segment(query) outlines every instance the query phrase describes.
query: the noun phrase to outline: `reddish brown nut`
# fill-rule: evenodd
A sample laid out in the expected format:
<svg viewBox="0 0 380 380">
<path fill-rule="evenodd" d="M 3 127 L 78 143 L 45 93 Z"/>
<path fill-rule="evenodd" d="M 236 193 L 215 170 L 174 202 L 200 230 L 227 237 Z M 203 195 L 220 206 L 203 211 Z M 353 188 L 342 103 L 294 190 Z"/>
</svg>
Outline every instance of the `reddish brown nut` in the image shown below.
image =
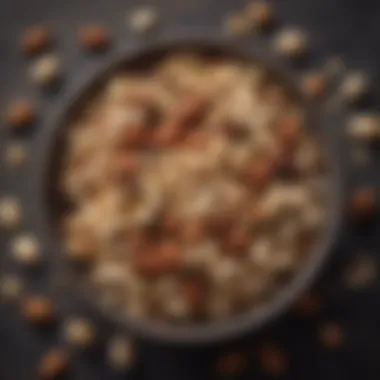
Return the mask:
<svg viewBox="0 0 380 380">
<path fill-rule="evenodd" d="M 63 349 L 59 348 L 53 348 L 48 351 L 42 358 L 39 364 L 39 370 L 38 370 L 40 378 L 45 379 L 55 379 L 66 371 L 68 366 L 68 355 Z"/>
<path fill-rule="evenodd" d="M 201 219 L 198 219 L 190 221 L 182 226 L 181 232 L 181 236 L 182 240 L 186 243 L 195 243 L 200 241 L 204 238 L 207 231 L 207 227 L 205 221 Z"/>
<path fill-rule="evenodd" d="M 124 133 L 121 139 L 121 145 L 126 148 L 137 148 L 144 144 L 144 143 L 146 139 L 146 134 L 144 130 L 141 126 L 130 126 Z"/>
<path fill-rule="evenodd" d="M 298 143 L 300 138 L 301 130 L 302 125 L 300 119 L 297 115 L 288 115 L 278 120 L 278 122 L 276 126 L 280 144 L 286 149 L 291 149 L 295 147 Z"/>
<path fill-rule="evenodd" d="M 321 299 L 320 294 L 314 291 L 310 291 L 305 294 L 299 299 L 295 305 L 295 311 L 299 316 L 304 317 L 313 317 L 317 315 L 320 311 L 321 307 Z"/>
<path fill-rule="evenodd" d="M 178 124 L 183 127 L 191 127 L 196 125 L 202 120 L 206 113 L 209 107 L 209 101 L 202 96 L 198 95 L 190 95 L 181 103 L 175 116 L 175 118 Z"/>
<path fill-rule="evenodd" d="M 274 15 L 273 6 L 265 1 L 256 1 L 251 4 L 249 4 L 246 10 L 248 18 L 255 24 L 256 28 L 257 27 L 261 29 L 266 29 L 273 25 L 274 19 Z"/>
<path fill-rule="evenodd" d="M 29 322 L 37 324 L 42 324 L 51 323 L 54 319 L 54 313 L 53 306 L 51 302 L 47 297 L 41 296 L 32 296 L 27 298 L 22 305 L 22 310 L 25 317 Z"/>
<path fill-rule="evenodd" d="M 206 133 L 203 131 L 198 131 L 200 130 L 190 133 L 186 138 L 185 143 L 188 147 L 199 150 L 206 148 L 210 140 L 210 136 Z"/>
<path fill-rule="evenodd" d="M 351 201 L 350 209 L 352 218 L 358 221 L 363 221 L 369 219 L 373 215 L 375 207 L 375 192 L 373 188 L 369 187 L 361 187 L 356 190 L 353 195 Z"/>
<path fill-rule="evenodd" d="M 227 253 L 231 254 L 235 256 L 244 256 L 249 246 L 250 242 L 247 229 L 243 226 L 234 226 L 228 234 L 224 242 L 223 247 L 227 252 Z"/>
<path fill-rule="evenodd" d="M 316 74 L 311 74 L 305 77 L 302 83 L 302 88 L 304 93 L 309 99 L 314 100 L 319 100 L 323 95 L 325 91 L 326 87 L 326 80 L 323 74 L 319 73 L 314 73 Z"/>
<path fill-rule="evenodd" d="M 182 285 L 182 295 L 184 298 L 186 303 L 194 313 L 201 311 L 203 307 L 206 300 L 207 292 L 207 284 L 201 276 L 196 276 L 192 278 L 185 279 Z"/>
<path fill-rule="evenodd" d="M 288 362 L 283 351 L 274 345 L 267 344 L 261 347 L 259 353 L 259 358 L 261 367 L 264 372 L 275 376 L 279 376 L 283 375 L 287 372 L 288 368 Z"/>
<path fill-rule="evenodd" d="M 319 330 L 319 338 L 323 345 L 327 348 L 332 350 L 336 350 L 342 347 L 344 340 L 344 335 L 342 330 L 339 325 L 338 325 L 334 323 L 329 323 L 322 326 Z"/>
<path fill-rule="evenodd" d="M 229 232 L 232 227 L 234 223 L 234 220 L 232 216 L 228 214 L 219 214 L 221 215 L 216 215 L 209 221 L 210 232 L 214 235 L 221 237 L 225 236 Z"/>
<path fill-rule="evenodd" d="M 36 115 L 35 109 L 32 103 L 24 99 L 20 99 L 15 101 L 9 105 L 7 112 L 7 123 L 10 127 L 17 128 L 21 128 L 29 125 L 33 123 L 35 119 Z"/>
<path fill-rule="evenodd" d="M 167 123 L 157 128 L 152 137 L 153 141 L 153 145 L 161 148 L 170 147 L 178 143 L 183 140 L 184 136 L 184 132 L 178 125 L 171 123 Z"/>
<path fill-rule="evenodd" d="M 100 25 L 88 25 L 80 28 L 79 33 L 79 41 L 82 46 L 88 50 L 97 52 L 105 50 L 108 46 L 110 42 L 110 36 L 106 28 Z"/>
<path fill-rule="evenodd" d="M 158 254 L 161 258 L 164 271 L 169 271 L 177 269 L 180 267 L 183 261 L 183 258 L 181 254 L 180 246 L 174 241 L 169 240 L 161 243 L 158 249 Z"/>
<path fill-rule="evenodd" d="M 267 159 L 259 158 L 250 164 L 246 171 L 245 179 L 248 185 L 258 190 L 263 190 L 269 182 L 271 178 L 273 169 L 273 165 L 271 161 Z"/>
<path fill-rule="evenodd" d="M 177 216 L 171 213 L 167 213 L 167 214 L 163 216 L 160 222 L 162 231 L 165 235 L 171 235 L 176 234 L 180 227 L 180 222 Z"/>
<path fill-rule="evenodd" d="M 241 352 L 233 352 L 222 355 L 218 360 L 216 364 L 216 370 L 219 375 L 224 376 L 237 376 L 245 370 L 247 366 L 247 358 L 245 354 Z"/>
<path fill-rule="evenodd" d="M 23 52 L 28 55 L 32 55 L 40 53 L 47 49 L 52 43 L 52 38 L 51 33 L 48 27 L 44 25 L 37 25 L 32 27 L 31 27 L 25 31 L 21 37 L 20 45 Z"/>
<path fill-rule="evenodd" d="M 125 152 L 115 157 L 114 168 L 115 174 L 117 178 L 122 179 L 129 179 L 134 178 L 137 174 L 139 170 L 140 166 L 140 161 L 138 155 L 132 152 Z"/>
</svg>

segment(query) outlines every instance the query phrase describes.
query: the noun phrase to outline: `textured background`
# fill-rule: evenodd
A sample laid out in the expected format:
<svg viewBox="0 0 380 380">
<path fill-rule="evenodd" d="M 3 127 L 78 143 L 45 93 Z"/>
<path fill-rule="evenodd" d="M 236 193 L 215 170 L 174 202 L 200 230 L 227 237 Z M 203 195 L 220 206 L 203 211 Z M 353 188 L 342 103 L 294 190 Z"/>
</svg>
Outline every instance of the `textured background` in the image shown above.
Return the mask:
<svg viewBox="0 0 380 380">
<path fill-rule="evenodd" d="M 213 359 L 220 352 L 238 347 L 253 352 L 255 342 L 269 337 L 283 346 L 290 360 L 288 379 L 315 379 L 376 380 L 380 378 L 380 282 L 379 277 L 369 289 L 358 291 L 347 290 L 342 284 L 342 272 L 347 263 L 359 252 L 365 251 L 373 255 L 379 268 L 380 260 L 380 223 L 358 231 L 347 225 L 332 260 L 332 264 L 319 284 L 325 299 L 320 317 L 304 322 L 289 315 L 269 327 L 258 336 L 245 337 L 243 341 L 206 348 L 178 348 L 153 346 L 147 342 L 140 344 L 141 353 L 139 364 L 129 378 L 136 379 L 209 379 L 214 376 L 212 368 Z M 140 43 L 140 38 L 132 36 L 125 24 L 126 11 L 141 2 L 134 0 L 67 0 L 63 1 L 33 0 L 0 0 L 0 109 L 12 96 L 29 95 L 37 98 L 40 105 L 47 108 L 60 97 L 44 97 L 28 84 L 25 70 L 26 65 L 18 50 L 17 41 L 20 32 L 30 24 L 48 22 L 57 37 L 57 48 L 63 60 L 68 83 L 78 69 L 90 65 L 95 58 L 87 58 L 76 45 L 76 28 L 83 22 L 105 23 L 115 36 L 115 46 Z M 273 2 L 278 10 L 280 24 L 292 24 L 305 27 L 311 35 L 316 66 L 332 54 L 343 58 L 348 68 L 365 70 L 372 77 L 373 91 L 372 108 L 380 109 L 380 2 L 375 0 L 278 0 Z M 55 331 L 40 331 L 28 327 L 19 315 L 16 307 L 0 304 L 0 379 L 9 380 L 33 379 L 38 358 L 58 338 Z M 227 12 L 237 9 L 247 1 L 239 0 L 176 0 L 155 0 L 161 15 L 161 30 L 176 32 L 177 28 L 193 30 L 205 27 L 221 30 L 221 21 Z M 82 380 L 119 378 L 105 365 L 99 352 L 75 357 L 69 378 Z M 357 184 L 371 184 L 380 188 L 379 163 L 379 151 L 374 151 L 372 164 L 359 171 L 348 158 L 349 145 L 346 145 L 341 163 L 347 170 L 347 191 Z M 339 352 L 327 352 L 317 343 L 316 332 L 320 322 L 335 320 L 342 326 L 346 336 L 345 347 Z M 28 192 L 28 171 L 21 173 L 8 173 L 0 162 L 0 194 L 11 192 L 17 194 Z M 6 258 L 8 237 L 0 230 L 0 266 L 8 269 L 11 264 Z M 265 378 L 254 363 L 240 378 Z M 26 205 L 26 227 L 31 228 L 33 216 Z M 0 131 L 0 151 L 9 137 L 4 131 Z"/>
</svg>

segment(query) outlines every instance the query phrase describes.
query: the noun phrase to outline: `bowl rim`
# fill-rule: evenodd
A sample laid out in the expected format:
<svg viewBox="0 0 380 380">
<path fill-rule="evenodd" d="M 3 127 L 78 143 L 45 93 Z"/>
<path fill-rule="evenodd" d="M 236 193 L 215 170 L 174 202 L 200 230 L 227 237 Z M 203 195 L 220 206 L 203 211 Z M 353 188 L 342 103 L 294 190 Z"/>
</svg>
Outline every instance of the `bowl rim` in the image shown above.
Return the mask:
<svg viewBox="0 0 380 380">
<path fill-rule="evenodd" d="M 329 213 L 324 230 L 311 252 L 310 257 L 299 272 L 294 274 L 290 282 L 261 305 L 256 306 L 244 313 L 222 320 L 203 323 L 177 325 L 152 319 L 136 319 L 125 315 L 121 316 L 103 308 L 82 289 L 75 295 L 97 314 L 116 324 L 131 334 L 156 341 L 185 344 L 200 343 L 210 343 L 231 338 L 257 330 L 285 312 L 302 292 L 308 288 L 316 277 L 331 252 L 341 224 L 343 192 L 341 171 L 337 149 L 326 131 L 323 134 L 325 155 L 330 169 L 329 171 L 331 187 L 328 208 Z M 95 65 L 73 81 L 73 86 L 52 112 L 46 126 L 41 131 L 38 141 L 34 158 L 38 172 L 33 186 L 35 201 L 39 211 L 36 217 L 36 229 L 41 237 L 45 239 L 49 251 L 53 252 L 53 271 L 63 271 L 69 279 L 70 274 L 63 258 L 63 250 L 49 222 L 49 208 L 45 197 L 53 146 L 57 133 L 67 116 L 80 100 L 98 80 L 117 68 L 121 63 L 132 62 L 140 57 L 153 51 L 169 51 L 176 48 L 195 47 L 217 49 L 229 56 L 239 57 L 254 62 L 263 62 L 267 68 L 278 76 L 304 99 L 298 87 L 297 77 L 293 71 L 282 64 L 280 60 L 258 45 L 250 45 L 248 51 L 241 45 L 229 42 L 219 37 L 202 36 L 198 37 L 189 35 L 165 38 L 143 46 L 128 47 L 113 54 L 108 54 L 105 61 Z M 312 118 L 322 115 L 320 127 L 332 128 L 337 121 L 329 120 L 330 115 L 307 104 Z"/>
</svg>

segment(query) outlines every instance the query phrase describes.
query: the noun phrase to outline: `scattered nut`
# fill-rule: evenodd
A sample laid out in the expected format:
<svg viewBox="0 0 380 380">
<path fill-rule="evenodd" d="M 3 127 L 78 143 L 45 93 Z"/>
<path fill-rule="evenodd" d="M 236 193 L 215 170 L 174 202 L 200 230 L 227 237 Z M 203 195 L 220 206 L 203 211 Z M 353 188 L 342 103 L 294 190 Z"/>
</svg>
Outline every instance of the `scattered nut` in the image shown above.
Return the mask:
<svg viewBox="0 0 380 380">
<path fill-rule="evenodd" d="M 32 265 L 37 263 L 40 259 L 40 247 L 37 239 L 34 235 L 28 234 L 24 234 L 15 237 L 11 243 L 11 249 L 13 258 L 18 262 L 25 265 Z"/>
<path fill-rule="evenodd" d="M 3 301 L 13 301 L 18 299 L 21 294 L 23 290 L 23 284 L 21 280 L 18 276 L 9 274 L 11 275 L 5 275 L 0 278 L 0 300 Z"/>
<path fill-rule="evenodd" d="M 298 58 L 302 56 L 307 52 L 308 44 L 308 40 L 306 35 L 303 31 L 292 28 L 282 30 L 277 36 L 274 41 L 274 47 L 276 52 L 286 57 L 291 58 Z"/>
<path fill-rule="evenodd" d="M 130 369 L 134 363 L 135 359 L 135 353 L 134 346 L 132 341 L 120 336 L 116 336 L 108 341 L 107 346 L 107 361 L 110 367 L 118 371 L 123 370 Z"/>
<path fill-rule="evenodd" d="M 360 289 L 367 288 L 372 285 L 377 276 L 378 272 L 377 263 L 372 257 L 367 254 L 361 254 L 353 260 L 346 269 L 343 276 L 343 281 L 345 285 L 351 289 Z"/>
<path fill-rule="evenodd" d="M 19 200 L 13 197 L 5 197 L 0 199 L 0 226 L 9 229 L 13 229 L 19 227 L 22 217 L 22 208 Z"/>
<path fill-rule="evenodd" d="M 68 320 L 65 324 L 64 329 L 64 335 L 65 339 L 68 343 L 81 348 L 87 348 L 92 344 L 95 339 L 96 334 L 95 327 L 89 320 L 82 318 L 73 318 Z"/>
<path fill-rule="evenodd" d="M 59 348 L 54 348 L 48 351 L 42 358 L 39 364 L 39 376 L 43 379 L 55 379 L 59 376 L 63 374 L 67 369 L 69 360 L 68 355 L 63 349 Z"/>
<path fill-rule="evenodd" d="M 33 104 L 28 101 L 23 99 L 19 99 L 11 103 L 8 108 L 7 113 L 7 124 L 11 127 L 17 129 L 28 126 L 33 123 L 36 117 L 36 112 Z"/>
<path fill-rule="evenodd" d="M 375 192 L 373 188 L 369 187 L 363 187 L 356 189 L 352 197 L 350 207 L 351 215 L 355 220 L 360 221 L 364 221 L 370 218 L 373 214 L 375 210 Z"/>
<path fill-rule="evenodd" d="M 23 52 L 28 55 L 32 55 L 40 53 L 47 49 L 52 43 L 52 38 L 51 33 L 48 27 L 43 25 L 37 25 L 27 29 L 21 37 L 21 47 Z"/>
<path fill-rule="evenodd" d="M 35 295 L 37 296 L 30 296 L 23 301 L 22 306 L 22 311 L 25 317 L 30 323 L 37 324 L 46 324 L 50 323 L 54 321 L 54 312 L 52 303 L 47 297 L 43 296 Z"/>
<path fill-rule="evenodd" d="M 80 28 L 79 33 L 79 41 L 82 46 L 89 51 L 98 52 L 104 51 L 110 44 L 110 36 L 106 28 L 100 25 L 89 25 Z"/>
<path fill-rule="evenodd" d="M 323 73 L 313 73 L 308 75 L 303 79 L 302 86 L 302 88 L 304 93 L 309 99 L 314 100 L 320 100 L 321 98 L 324 94 L 326 87 L 326 79 Z"/>
<path fill-rule="evenodd" d="M 246 8 L 244 12 L 248 18 L 252 21 L 255 27 L 260 30 L 266 29 L 272 25 L 274 21 L 274 13 L 273 6 L 265 1 L 255 1 L 249 4 Z"/>
<path fill-rule="evenodd" d="M 14 168 L 22 166 L 26 161 L 28 156 L 28 152 L 27 148 L 24 143 L 18 142 L 11 142 L 6 146 L 4 154 L 4 160 L 7 166 L 11 167 L 9 168 Z"/>
<path fill-rule="evenodd" d="M 341 328 L 338 324 L 334 323 L 329 323 L 322 326 L 319 330 L 319 338 L 322 344 L 327 348 L 331 350 L 335 350 L 339 349 L 343 346 L 344 340 L 344 336 L 343 332 Z"/>
<path fill-rule="evenodd" d="M 367 113 L 354 116 L 350 119 L 347 125 L 347 132 L 350 137 L 356 140 L 366 142 L 370 142 L 376 140 L 380 140 L 380 115 L 374 114 Z"/>
<path fill-rule="evenodd" d="M 247 366 L 247 358 L 245 354 L 240 352 L 235 352 L 231 353 L 227 353 L 219 358 L 216 364 L 216 370 L 219 375 L 224 376 L 237 376 L 245 370 Z"/>
<path fill-rule="evenodd" d="M 37 59 L 32 65 L 30 69 L 30 76 L 33 82 L 38 85 L 46 87 L 56 83 L 59 78 L 61 74 L 61 64 L 57 55 L 49 54 Z"/>
<path fill-rule="evenodd" d="M 344 100 L 351 104 L 356 103 L 361 101 L 368 95 L 370 87 L 369 78 L 365 73 L 361 72 L 350 72 L 344 79 L 340 87 L 339 91 Z"/>
<path fill-rule="evenodd" d="M 277 347 L 273 345 L 268 345 L 268 344 L 261 347 L 259 354 L 261 367 L 264 372 L 275 376 L 279 376 L 283 375 L 287 372 L 288 368 L 288 361 L 283 351 Z"/>
<path fill-rule="evenodd" d="M 127 21 L 132 31 L 139 34 L 143 34 L 148 32 L 152 30 L 156 25 L 158 21 L 158 12 L 154 7 L 150 6 L 144 6 L 139 8 L 132 11 L 127 17 Z"/>
</svg>

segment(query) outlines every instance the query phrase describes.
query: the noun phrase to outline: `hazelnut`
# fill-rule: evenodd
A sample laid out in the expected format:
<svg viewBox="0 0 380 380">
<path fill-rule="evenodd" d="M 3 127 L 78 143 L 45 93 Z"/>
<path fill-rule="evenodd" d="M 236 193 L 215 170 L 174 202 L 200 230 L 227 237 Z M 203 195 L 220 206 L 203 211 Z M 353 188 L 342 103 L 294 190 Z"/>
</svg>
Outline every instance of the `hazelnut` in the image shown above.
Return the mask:
<svg viewBox="0 0 380 380">
<path fill-rule="evenodd" d="M 105 50 L 108 46 L 110 42 L 110 36 L 106 28 L 100 25 L 88 25 L 80 28 L 79 33 L 79 40 L 81 45 L 88 50 L 92 51 L 97 52 Z"/>
<path fill-rule="evenodd" d="M 39 243 L 34 235 L 23 234 L 25 235 L 20 235 L 15 237 L 11 244 L 12 254 L 15 260 L 23 264 L 30 265 L 35 264 L 39 261 L 40 257 L 40 250 Z"/>
<path fill-rule="evenodd" d="M 241 352 L 233 352 L 222 355 L 218 360 L 216 366 L 217 373 L 222 376 L 236 376 L 242 373 L 246 369 L 247 363 L 247 358 L 245 354 Z"/>
<path fill-rule="evenodd" d="M 173 241 L 168 240 L 168 241 L 161 243 L 158 249 L 158 253 L 161 259 L 164 270 L 174 270 L 178 268 L 182 263 L 182 257 L 180 248 L 178 244 Z"/>
<path fill-rule="evenodd" d="M 310 99 L 313 100 L 319 100 L 323 95 L 325 91 L 326 87 L 326 80 L 324 75 L 320 73 L 315 73 L 308 75 L 303 79 L 302 86 L 304 94 Z"/>
<path fill-rule="evenodd" d="M 206 113 L 209 107 L 209 101 L 205 98 L 201 96 L 197 95 L 188 96 L 179 106 L 176 116 L 176 119 L 179 125 L 185 127 L 192 127 L 198 124 L 202 120 Z"/>
<path fill-rule="evenodd" d="M 38 296 L 32 296 L 28 298 L 23 302 L 22 307 L 23 313 L 26 319 L 30 322 L 34 324 L 44 324 L 51 323 L 54 319 L 54 315 L 53 306 L 50 300 L 46 297 L 36 295 Z"/>
<path fill-rule="evenodd" d="M 76 346 L 83 348 L 89 347 L 93 342 L 95 338 L 96 334 L 95 326 L 91 322 L 86 319 L 82 318 L 72 318 L 67 321 L 64 328 L 64 332 L 65 338 L 67 342 Z"/>
<path fill-rule="evenodd" d="M 376 114 L 366 113 L 353 116 L 349 121 L 347 127 L 347 132 L 350 137 L 359 141 L 369 142 L 379 140 L 380 138 L 380 115 Z"/>
<path fill-rule="evenodd" d="M 210 140 L 208 134 L 203 131 L 194 131 L 187 136 L 185 143 L 188 147 L 198 150 L 202 150 L 206 148 Z"/>
<path fill-rule="evenodd" d="M 45 50 L 50 46 L 52 42 L 52 38 L 51 33 L 48 27 L 43 25 L 38 25 L 31 27 L 25 31 L 21 37 L 21 47 L 23 52 L 28 55 L 32 55 L 37 54 Z"/>
<path fill-rule="evenodd" d="M 283 117 L 279 119 L 276 125 L 276 128 L 280 142 L 281 146 L 282 146 L 287 150 L 292 150 L 299 142 L 302 125 L 300 119 L 297 115 L 290 114 Z"/>
<path fill-rule="evenodd" d="M 329 349 L 334 350 L 341 348 L 343 344 L 344 338 L 344 336 L 342 330 L 339 325 L 338 325 L 334 323 L 329 323 L 322 326 L 319 330 L 319 336 L 320 340 L 325 347 Z"/>
<path fill-rule="evenodd" d="M 114 164 L 116 168 L 114 168 L 117 178 L 126 179 L 134 178 L 138 173 L 140 166 L 139 156 L 134 153 L 130 152 L 126 152 L 117 156 Z"/>
<path fill-rule="evenodd" d="M 206 279 L 202 275 L 198 274 L 192 274 L 183 280 L 181 287 L 181 293 L 186 303 L 194 313 L 200 312 L 203 307 L 206 300 L 207 292 L 207 286 Z"/>
<path fill-rule="evenodd" d="M 107 344 L 107 361 L 111 368 L 118 370 L 122 370 L 130 368 L 133 364 L 135 360 L 135 352 L 133 342 L 121 336 L 114 336 Z"/>
<path fill-rule="evenodd" d="M 55 348 L 49 350 L 42 358 L 39 365 L 39 376 L 43 379 L 55 379 L 66 371 L 68 366 L 68 359 L 69 361 L 68 355 L 63 349 L 59 348 Z"/>
<path fill-rule="evenodd" d="M 144 141 L 145 137 L 145 133 L 142 127 L 140 126 L 132 126 L 128 128 L 127 128 L 122 137 L 121 140 L 122 145 L 127 148 L 137 148 L 141 146 L 141 145 Z"/>
<path fill-rule="evenodd" d="M 246 228 L 241 226 L 235 226 L 229 233 L 223 246 L 225 250 L 229 253 L 235 256 L 240 256 L 244 255 L 247 251 L 249 244 L 249 238 L 248 233 Z"/>
<path fill-rule="evenodd" d="M 264 159 L 257 159 L 251 163 L 246 172 L 246 180 L 248 184 L 256 189 L 261 190 L 268 184 L 272 175 L 272 171 L 273 167 L 272 163 L 268 160 Z"/>
<path fill-rule="evenodd" d="M 266 373 L 276 376 L 280 376 L 285 374 L 288 368 L 288 363 L 287 359 L 282 351 L 277 347 L 273 345 L 265 345 L 260 348 L 259 357 L 262 370 Z"/>
<path fill-rule="evenodd" d="M 7 122 L 10 127 L 17 129 L 27 126 L 31 124 L 35 121 L 36 116 L 36 112 L 33 104 L 28 101 L 23 99 L 19 99 L 10 104 L 7 111 Z"/>
<path fill-rule="evenodd" d="M 362 187 L 357 189 L 356 189 L 352 197 L 351 202 L 350 209 L 352 217 L 358 221 L 362 221 L 366 220 L 372 216 L 374 212 L 375 206 L 375 192 L 373 188 L 367 187 Z"/>
<path fill-rule="evenodd" d="M 33 64 L 30 69 L 30 76 L 33 82 L 40 86 L 48 86 L 56 83 L 60 75 L 61 66 L 59 58 L 56 55 L 50 54 L 37 59 Z"/>
<path fill-rule="evenodd" d="M 143 34 L 149 32 L 157 24 L 158 20 L 158 14 L 157 10 L 150 6 L 145 6 L 134 10 L 132 13 L 127 15 L 127 21 L 132 31 L 139 34 Z"/>
<path fill-rule="evenodd" d="M 362 72 L 357 72 L 355 71 L 348 74 L 344 79 L 341 85 L 340 90 L 341 96 L 349 103 L 354 103 L 362 101 L 364 97 L 368 95 L 369 91 L 370 84 L 368 76 Z"/>
<path fill-rule="evenodd" d="M 264 1 L 254 1 L 253 3 L 249 4 L 246 8 L 245 12 L 248 18 L 253 22 L 257 29 L 265 29 L 269 27 L 273 24 L 274 18 L 274 14 L 273 7 L 268 3 Z"/>
<path fill-rule="evenodd" d="M 231 14 L 233 15 L 229 15 L 225 21 L 225 25 L 224 26 L 227 34 L 233 36 L 239 37 L 244 36 L 248 34 L 252 31 L 254 24 L 253 26 L 252 20 L 245 16 L 247 15 L 235 14 Z"/>
<path fill-rule="evenodd" d="M 303 31 L 296 29 L 292 28 L 288 28 L 280 32 L 275 39 L 274 44 L 275 50 L 280 54 L 288 58 L 298 58 L 306 53 L 308 46 L 308 40 L 306 35 Z"/>
<path fill-rule="evenodd" d="M 20 202 L 16 199 L 12 197 L 5 197 L 0 199 L 0 226 L 7 228 L 14 228 L 18 227 L 21 221 L 22 217 L 22 210 Z"/>
<path fill-rule="evenodd" d="M 5 149 L 4 156 L 4 160 L 7 165 L 11 168 L 14 168 L 22 166 L 26 161 L 27 160 L 28 152 L 27 148 L 23 143 L 19 142 L 12 142 L 14 143 L 9 143 L 7 147 Z"/>
<path fill-rule="evenodd" d="M 197 220 L 193 220 L 188 222 L 183 225 L 181 232 L 181 236 L 184 242 L 187 243 L 194 243 L 198 242 L 204 238 L 206 233 L 206 224 L 204 220 L 198 219 Z"/>
<path fill-rule="evenodd" d="M 6 300 L 11 300 L 11 301 L 15 300 L 19 297 L 23 290 L 23 284 L 20 278 L 14 275 L 4 275 L 4 276 L 0 278 L 0 299 L 1 301 Z"/>
<path fill-rule="evenodd" d="M 179 126 L 172 123 L 167 123 L 157 128 L 153 135 L 153 145 L 164 148 L 172 146 L 176 144 L 183 139 L 183 131 L 179 127 Z"/>
</svg>

